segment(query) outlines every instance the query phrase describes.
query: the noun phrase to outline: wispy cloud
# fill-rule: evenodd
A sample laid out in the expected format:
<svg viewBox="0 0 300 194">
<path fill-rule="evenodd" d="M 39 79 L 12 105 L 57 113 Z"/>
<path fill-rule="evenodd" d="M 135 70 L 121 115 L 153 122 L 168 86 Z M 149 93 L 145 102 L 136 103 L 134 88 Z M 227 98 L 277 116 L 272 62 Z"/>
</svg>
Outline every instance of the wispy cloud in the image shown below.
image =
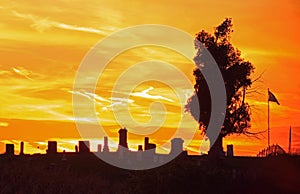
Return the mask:
<svg viewBox="0 0 300 194">
<path fill-rule="evenodd" d="M 52 28 L 56 28 L 70 30 L 84 32 L 98 34 L 102 35 L 106 35 L 110 32 L 103 30 L 87 27 L 72 25 L 56 21 L 51 20 L 47 18 L 42 18 L 34 15 L 21 13 L 16 11 L 12 11 L 13 15 L 19 18 L 29 20 L 33 22 L 34 23 L 30 26 L 32 27 L 37 30 L 37 31 L 42 32 L 48 29 Z"/>
<path fill-rule="evenodd" d="M 113 97 L 109 98 L 114 102 L 118 102 L 129 103 L 133 103 L 134 101 L 134 100 L 126 98 Z"/>
<path fill-rule="evenodd" d="M 85 94 L 90 96 L 97 100 L 105 102 L 110 102 L 110 101 L 94 93 L 86 92 L 84 92 Z"/>
<path fill-rule="evenodd" d="M 57 110 L 60 108 L 62 108 L 62 105 L 56 104 L 38 104 L 34 105 L 28 104 L 19 104 L 17 106 L 19 110 L 25 110 L 28 112 L 37 112 L 46 114 L 47 116 L 53 120 L 74 120 L 74 118 L 72 116 L 64 114 Z M 17 109 L 16 106 L 12 106 L 11 108 L 13 108 Z M 41 119 L 43 118 L 38 118 Z M 51 116 L 53 117 L 50 117 Z"/>
<path fill-rule="evenodd" d="M 0 70 L 0 76 L 5 75 L 11 75 L 11 72 L 9 71 L 4 70 Z"/>
<path fill-rule="evenodd" d="M 132 96 L 145 98 L 149 99 L 160 100 L 166 100 L 164 101 L 174 102 L 173 100 L 159 95 L 150 95 L 148 92 L 154 89 L 153 87 L 149 87 L 148 89 L 144 90 L 141 92 L 136 92 L 129 94 Z"/>
<path fill-rule="evenodd" d="M 126 98 L 115 97 L 111 97 L 108 99 L 94 93 L 83 91 L 67 91 L 70 93 L 82 96 L 96 103 L 101 106 L 103 106 L 102 109 L 103 111 L 111 110 L 111 108 L 121 106 L 127 106 L 125 105 L 130 104 L 134 103 L 134 100 Z"/>
<path fill-rule="evenodd" d="M 0 122 L 0 127 L 8 127 L 9 125 L 9 123 L 5 122 Z"/>
<path fill-rule="evenodd" d="M 107 110 L 112 110 L 110 109 L 123 106 L 127 106 L 129 104 L 133 104 L 134 102 L 134 100 L 126 98 L 111 97 L 110 100 L 111 100 L 111 104 L 102 108 L 102 110 L 106 111 Z"/>
<path fill-rule="evenodd" d="M 106 102 L 111 103 L 111 101 L 104 98 L 94 93 L 92 93 L 84 91 L 67 91 L 70 93 L 78 95 L 85 97 L 90 100 L 100 105 L 102 105 L 101 101 L 102 102 Z"/>
<path fill-rule="evenodd" d="M 29 76 L 32 74 L 32 71 L 30 71 L 22 67 L 15 67 L 17 68 L 12 68 L 12 69 L 15 73 L 24 77 L 30 80 L 34 80 Z"/>
</svg>

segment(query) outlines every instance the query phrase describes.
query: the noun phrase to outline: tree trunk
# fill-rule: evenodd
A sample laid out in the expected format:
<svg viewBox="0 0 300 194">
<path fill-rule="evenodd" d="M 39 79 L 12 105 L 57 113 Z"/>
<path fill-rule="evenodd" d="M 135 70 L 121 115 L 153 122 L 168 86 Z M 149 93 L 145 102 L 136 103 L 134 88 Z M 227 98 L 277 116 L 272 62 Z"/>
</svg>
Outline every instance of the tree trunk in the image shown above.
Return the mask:
<svg viewBox="0 0 300 194">
<path fill-rule="evenodd" d="M 208 153 L 208 155 L 210 158 L 217 159 L 225 157 L 225 151 L 224 153 L 222 144 L 223 142 L 223 138 L 220 134 L 214 143 L 211 147 Z"/>
</svg>

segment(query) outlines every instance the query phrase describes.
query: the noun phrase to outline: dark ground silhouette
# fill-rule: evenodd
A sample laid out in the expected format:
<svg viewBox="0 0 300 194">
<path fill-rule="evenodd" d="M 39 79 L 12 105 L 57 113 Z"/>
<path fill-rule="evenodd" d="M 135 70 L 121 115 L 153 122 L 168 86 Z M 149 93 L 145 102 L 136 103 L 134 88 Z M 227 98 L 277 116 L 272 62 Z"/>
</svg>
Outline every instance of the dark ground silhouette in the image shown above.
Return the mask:
<svg viewBox="0 0 300 194">
<path fill-rule="evenodd" d="M 62 154 L 52 156 L 46 155 L 24 156 L 17 156 L 9 157 L 4 155 L 0 156 L 0 193 L 10 194 L 11 193 L 241 193 L 245 194 L 250 193 L 300 193 L 300 156 L 285 156 L 262 158 L 239 157 L 227 158 L 212 161 L 208 160 L 207 156 L 190 156 L 188 158 L 180 156 L 171 162 L 161 167 L 149 170 L 137 171 L 123 170 L 105 163 L 98 159 L 93 154 L 82 156 L 75 155 L 70 154 L 65 157 L 66 160 L 62 160 Z"/>
</svg>

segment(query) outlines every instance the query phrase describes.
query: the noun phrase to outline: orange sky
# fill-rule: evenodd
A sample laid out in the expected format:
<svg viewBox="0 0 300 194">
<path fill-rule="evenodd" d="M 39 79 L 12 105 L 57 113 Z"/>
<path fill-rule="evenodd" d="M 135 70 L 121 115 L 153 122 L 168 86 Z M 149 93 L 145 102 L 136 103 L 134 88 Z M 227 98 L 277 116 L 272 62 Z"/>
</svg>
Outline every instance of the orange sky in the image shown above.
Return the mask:
<svg viewBox="0 0 300 194">
<path fill-rule="evenodd" d="M 73 91 L 73 83 L 77 69 L 83 58 L 90 48 L 106 36 L 123 28 L 141 24 L 160 24 L 169 25 L 183 30 L 193 35 L 203 29 L 210 32 L 227 17 L 233 17 L 234 29 L 231 42 L 241 50 L 244 58 L 251 61 L 256 67 L 254 78 L 264 71 L 262 78 L 252 86 L 262 94 L 249 94 L 247 98 L 252 107 L 252 131 L 262 131 L 267 129 L 267 116 L 266 91 L 268 86 L 282 105 L 271 104 L 271 142 L 280 144 L 283 148 L 287 149 L 289 125 L 293 125 L 293 147 L 300 149 L 300 100 L 300 72 L 299 68 L 300 60 L 299 54 L 300 46 L 300 3 L 296 0 L 279 1 L 269 0 L 254 0 L 247 2 L 237 0 L 231 1 L 209 1 L 205 0 L 181 1 L 108 1 L 93 0 L 88 3 L 79 0 L 75 1 L 62 0 L 48 1 L 29 0 L 25 2 L 15 2 L 0 0 L 0 90 L 0 152 L 5 143 L 13 142 L 17 146 L 22 139 L 26 142 L 25 153 L 45 152 L 45 142 L 50 139 L 59 140 L 59 150 L 72 150 L 80 137 L 74 124 L 72 108 L 72 94 L 102 99 L 96 106 L 102 125 L 111 136 L 111 140 L 115 140 L 119 126 L 111 110 L 112 105 L 111 91 L 118 77 L 131 65 L 139 62 L 156 59 L 172 64 L 183 72 L 193 82 L 192 64 L 179 54 L 165 49 L 149 47 L 133 49 L 121 54 L 112 61 L 99 79 L 96 95 L 92 96 L 84 91 Z M 179 104 L 172 89 L 163 84 L 149 81 L 138 85 L 133 92 L 138 95 L 144 91 L 149 96 L 131 96 L 130 101 L 118 101 L 117 106 L 128 105 L 133 118 L 142 125 L 164 113 L 166 117 L 158 133 L 150 136 L 153 142 L 161 143 L 167 140 L 177 126 L 181 112 Z M 243 155 L 254 155 L 267 144 L 267 134 L 262 134 L 259 139 L 242 136 L 231 136 L 225 139 L 224 146 L 232 142 L 235 146 L 235 153 Z M 185 139 L 186 145 L 191 153 L 199 152 L 201 135 L 197 132 L 192 142 L 188 145 L 189 140 Z M 197 125 L 191 118 L 187 118 L 186 132 L 182 137 L 194 130 Z M 142 136 L 129 135 L 131 148 L 137 148 L 136 144 L 142 141 Z M 155 128 L 161 124 L 155 118 L 146 126 Z M 160 106 L 150 106 L 155 100 L 166 106 L 164 111 Z M 131 123 L 126 124 L 130 133 L 135 130 Z M 97 138 L 92 143 L 92 149 L 96 148 Z M 183 88 L 188 94 L 192 89 Z M 161 96 L 156 100 L 152 96 Z"/>
</svg>

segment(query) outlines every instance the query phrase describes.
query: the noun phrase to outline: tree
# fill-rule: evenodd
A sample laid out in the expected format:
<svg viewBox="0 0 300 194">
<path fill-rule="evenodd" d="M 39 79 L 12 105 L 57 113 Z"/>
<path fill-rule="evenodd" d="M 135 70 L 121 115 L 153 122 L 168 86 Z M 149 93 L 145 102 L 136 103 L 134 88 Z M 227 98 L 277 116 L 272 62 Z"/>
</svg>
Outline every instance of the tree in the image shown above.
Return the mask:
<svg viewBox="0 0 300 194">
<path fill-rule="evenodd" d="M 196 66 L 206 68 L 204 67 L 210 64 L 198 64 L 203 62 L 201 59 L 201 46 L 196 42 L 198 41 L 209 51 L 217 63 L 223 77 L 226 91 L 226 113 L 224 122 L 219 136 L 216 141 L 210 149 L 209 155 L 216 155 L 218 156 L 223 153 L 222 143 L 223 137 L 233 134 L 253 134 L 248 131 L 250 127 L 250 117 L 251 113 L 249 104 L 245 100 L 246 90 L 251 87 L 252 82 L 250 77 L 254 70 L 254 67 L 251 62 L 244 60 L 241 56 L 241 52 L 230 43 L 230 39 L 233 26 L 231 18 L 226 18 L 223 23 L 216 27 L 213 35 L 202 30 L 202 31 L 196 34 L 195 48 L 196 48 L 198 52 L 194 59 Z M 196 82 L 194 86 L 194 93 L 188 100 L 186 107 L 186 111 L 190 112 L 193 117 L 199 124 L 199 129 L 206 135 L 206 129 L 209 123 L 211 110 L 211 99 L 208 86 L 199 68 L 196 68 L 193 73 Z M 200 114 L 198 113 L 199 109 L 198 104 L 200 107 Z"/>
</svg>

